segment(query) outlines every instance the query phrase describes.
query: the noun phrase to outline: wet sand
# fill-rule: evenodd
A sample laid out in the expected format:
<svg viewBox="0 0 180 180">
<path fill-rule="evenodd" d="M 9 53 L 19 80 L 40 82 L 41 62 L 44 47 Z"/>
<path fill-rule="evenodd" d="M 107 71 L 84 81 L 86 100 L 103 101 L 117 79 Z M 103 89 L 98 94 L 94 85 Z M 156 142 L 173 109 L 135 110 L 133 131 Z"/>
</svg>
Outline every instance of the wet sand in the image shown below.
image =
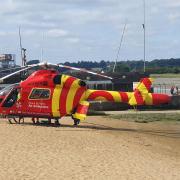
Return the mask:
<svg viewBox="0 0 180 180">
<path fill-rule="evenodd" d="M 100 117 L 88 117 L 86 122 L 81 123 L 79 127 L 75 128 L 71 125 L 72 121 L 68 116 L 61 121 L 64 125 L 61 127 L 33 126 L 27 118 L 24 125 L 13 125 L 2 119 L 0 123 L 0 179 L 5 179 L 9 180 L 16 179 L 20 180 L 31 179 L 45 180 L 50 179 L 56 180 L 63 179 L 96 179 L 100 180 L 109 179 L 113 180 L 126 179 L 140 180 L 149 179 L 159 180 L 163 179 L 170 180 L 180 180 L 180 123 L 172 122 L 156 122 L 144 124 L 123 121 Z"/>
</svg>

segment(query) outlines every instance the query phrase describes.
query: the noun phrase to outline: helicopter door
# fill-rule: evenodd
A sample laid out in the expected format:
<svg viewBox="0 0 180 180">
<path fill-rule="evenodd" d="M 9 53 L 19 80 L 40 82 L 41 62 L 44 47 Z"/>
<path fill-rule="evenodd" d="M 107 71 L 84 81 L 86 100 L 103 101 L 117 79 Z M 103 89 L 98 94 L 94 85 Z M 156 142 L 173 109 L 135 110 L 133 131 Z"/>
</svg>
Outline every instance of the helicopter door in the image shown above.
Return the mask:
<svg viewBox="0 0 180 180">
<path fill-rule="evenodd" d="M 20 88 L 15 88 L 17 89 L 12 89 L 12 90 L 6 98 L 2 106 L 3 107 L 12 107 L 15 103 L 17 101 L 19 92 L 20 92 Z"/>
<path fill-rule="evenodd" d="M 29 106 L 31 111 L 35 113 L 40 113 L 44 115 L 49 115 L 50 113 L 50 106 L 51 98 L 50 100 L 51 94 L 51 90 L 48 88 L 33 88 L 29 96 Z"/>
</svg>

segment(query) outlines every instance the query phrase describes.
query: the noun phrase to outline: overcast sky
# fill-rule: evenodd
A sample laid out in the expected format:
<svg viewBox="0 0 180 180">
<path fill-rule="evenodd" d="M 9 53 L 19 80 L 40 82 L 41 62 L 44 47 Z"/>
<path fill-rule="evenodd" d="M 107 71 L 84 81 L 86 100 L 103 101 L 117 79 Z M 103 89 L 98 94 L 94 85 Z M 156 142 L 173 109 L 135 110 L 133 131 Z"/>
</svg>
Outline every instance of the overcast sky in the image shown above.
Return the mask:
<svg viewBox="0 0 180 180">
<path fill-rule="evenodd" d="M 19 26 L 21 26 L 22 41 L 23 47 L 27 49 L 27 53 L 28 59 L 41 59 L 43 50 L 43 59 L 54 63 L 67 61 L 90 60 L 96 61 L 105 60 L 115 60 L 124 24 L 127 22 L 127 26 L 119 58 L 119 61 L 126 60 L 143 59 L 143 0 L 0 0 L 0 20 L 1 24 L 0 33 L 0 53 L 12 53 L 16 54 L 17 63 L 19 63 L 20 56 L 18 30 Z M 180 58 L 180 0 L 146 0 L 146 17 L 147 23 L 146 25 L 147 33 L 146 37 L 147 41 L 147 60 L 152 60 L 156 58 Z"/>
</svg>

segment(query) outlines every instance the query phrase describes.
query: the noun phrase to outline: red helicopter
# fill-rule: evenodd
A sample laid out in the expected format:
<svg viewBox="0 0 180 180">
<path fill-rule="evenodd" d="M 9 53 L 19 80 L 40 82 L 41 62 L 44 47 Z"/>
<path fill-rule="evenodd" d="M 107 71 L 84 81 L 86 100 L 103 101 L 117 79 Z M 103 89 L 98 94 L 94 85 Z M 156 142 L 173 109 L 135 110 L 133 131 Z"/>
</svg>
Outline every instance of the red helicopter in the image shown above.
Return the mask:
<svg viewBox="0 0 180 180">
<path fill-rule="evenodd" d="M 127 103 L 133 106 L 140 105 L 155 105 L 169 103 L 170 101 L 170 96 L 163 94 L 149 93 L 152 83 L 152 78 L 145 78 L 140 81 L 136 88 L 133 92 L 122 92 L 116 91 L 96 90 L 88 89 L 85 82 L 80 79 L 67 75 L 63 74 L 59 74 L 58 71 L 46 68 L 49 66 L 58 66 L 47 62 L 46 64 L 34 65 L 28 66 L 18 71 L 8 75 L 0 79 L 1 83 L 5 79 L 11 76 L 36 66 L 44 65 L 46 69 L 38 70 L 33 73 L 25 80 L 17 84 L 12 85 L 0 91 L 0 114 L 5 117 L 7 117 L 11 123 L 12 118 L 16 123 L 20 123 L 26 117 L 31 117 L 33 121 L 37 118 L 47 118 L 51 123 L 51 119 L 55 119 L 55 123 L 59 126 L 59 119 L 64 116 L 70 115 L 74 121 L 74 125 L 78 125 L 80 121 L 85 120 L 89 106 L 90 101 L 99 101 L 122 102 Z M 62 65 L 58 65 L 59 67 L 63 67 L 76 70 L 85 72 L 105 77 L 111 79 L 111 77 L 106 76 L 102 74 L 98 74 L 87 70 Z"/>
</svg>

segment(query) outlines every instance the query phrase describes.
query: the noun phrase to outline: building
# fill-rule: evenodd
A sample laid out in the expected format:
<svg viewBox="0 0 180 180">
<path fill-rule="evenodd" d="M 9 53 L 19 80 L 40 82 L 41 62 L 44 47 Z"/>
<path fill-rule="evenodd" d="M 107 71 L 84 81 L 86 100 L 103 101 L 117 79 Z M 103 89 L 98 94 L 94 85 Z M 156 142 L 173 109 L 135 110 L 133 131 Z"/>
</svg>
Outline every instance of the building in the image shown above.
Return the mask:
<svg viewBox="0 0 180 180">
<path fill-rule="evenodd" d="M 0 54 L 0 68 L 4 68 L 2 69 L 6 68 L 10 68 L 15 67 L 15 63 L 16 65 L 15 60 L 15 55 L 13 54 Z"/>
<path fill-rule="evenodd" d="M 82 72 L 71 71 L 73 70 L 69 71 L 63 72 L 76 77 L 86 81 L 88 88 L 100 90 L 105 89 L 105 90 L 124 91 L 133 91 L 134 87 L 141 79 L 142 78 L 149 77 L 149 74 L 147 73 L 129 72 L 131 73 L 110 73 L 104 74 L 110 77 L 112 77 L 112 80 L 109 80 L 109 79 L 94 75 L 92 75 Z"/>
</svg>

